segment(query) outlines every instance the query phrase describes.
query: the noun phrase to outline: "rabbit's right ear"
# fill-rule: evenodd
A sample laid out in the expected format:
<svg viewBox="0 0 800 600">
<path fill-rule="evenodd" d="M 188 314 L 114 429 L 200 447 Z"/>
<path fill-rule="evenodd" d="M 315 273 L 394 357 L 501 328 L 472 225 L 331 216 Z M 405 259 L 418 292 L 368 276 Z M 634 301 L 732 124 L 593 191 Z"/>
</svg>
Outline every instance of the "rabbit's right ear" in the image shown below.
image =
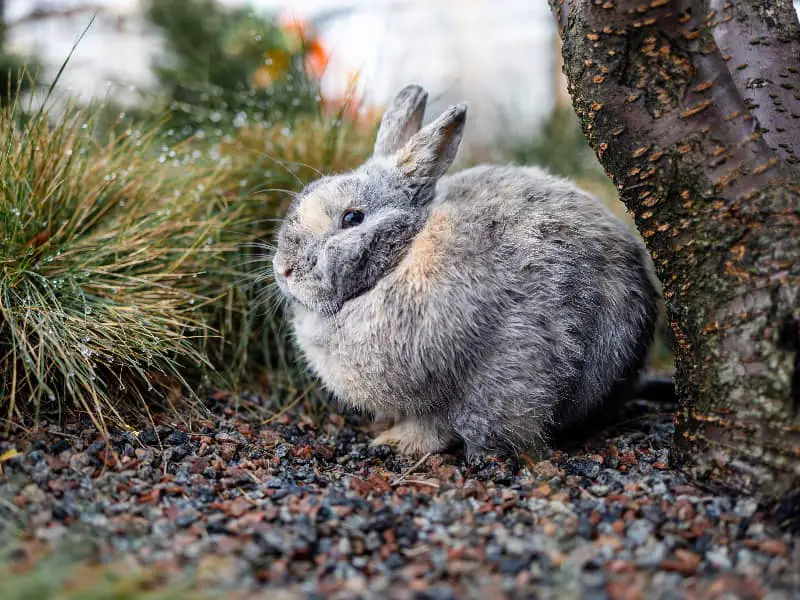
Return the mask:
<svg viewBox="0 0 800 600">
<path fill-rule="evenodd" d="M 393 99 L 390 106 L 384 114 L 379 129 L 374 147 L 374 156 L 389 156 L 403 148 L 410 138 L 420 130 L 422 123 L 428 95 L 424 89 L 417 85 L 407 85 Z"/>
<path fill-rule="evenodd" d="M 454 161 L 462 138 L 466 121 L 467 107 L 465 103 L 453 106 L 411 138 L 404 148 L 396 156 L 396 164 L 399 169 L 415 186 L 419 187 L 435 185 L 436 181 L 445 174 Z"/>
</svg>

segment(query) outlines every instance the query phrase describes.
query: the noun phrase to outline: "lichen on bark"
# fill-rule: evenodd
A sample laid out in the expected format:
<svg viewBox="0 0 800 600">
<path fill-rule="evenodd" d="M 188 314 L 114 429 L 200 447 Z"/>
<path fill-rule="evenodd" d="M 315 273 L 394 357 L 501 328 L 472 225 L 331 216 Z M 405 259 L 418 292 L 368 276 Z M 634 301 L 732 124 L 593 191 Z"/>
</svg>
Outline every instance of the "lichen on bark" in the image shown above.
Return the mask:
<svg viewBox="0 0 800 600">
<path fill-rule="evenodd" d="M 561 28 L 565 69 L 573 102 L 587 138 L 620 192 L 651 252 L 664 289 L 676 358 L 676 384 L 681 397 L 673 461 L 706 485 L 759 494 L 766 502 L 788 497 L 800 489 L 800 427 L 797 420 L 797 352 L 785 333 L 800 323 L 800 174 L 796 157 L 800 155 L 800 88 L 797 66 L 800 32 L 789 0 L 728 2 L 721 0 L 549 0 Z"/>
</svg>

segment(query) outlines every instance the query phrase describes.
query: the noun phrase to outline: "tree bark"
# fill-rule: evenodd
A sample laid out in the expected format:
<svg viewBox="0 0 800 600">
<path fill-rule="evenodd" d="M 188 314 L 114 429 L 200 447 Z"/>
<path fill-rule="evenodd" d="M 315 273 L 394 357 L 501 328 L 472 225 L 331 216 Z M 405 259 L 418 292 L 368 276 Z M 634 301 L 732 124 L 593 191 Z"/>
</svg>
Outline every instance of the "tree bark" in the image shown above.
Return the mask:
<svg viewBox="0 0 800 600">
<path fill-rule="evenodd" d="M 664 288 L 676 361 L 676 385 L 681 398 L 672 461 L 708 487 L 754 494 L 767 502 L 792 500 L 800 490 L 800 362 L 800 91 L 800 31 L 791 0 L 550 0 L 563 40 L 564 67 L 575 108 L 587 138 L 616 185 L 649 248 Z"/>
</svg>

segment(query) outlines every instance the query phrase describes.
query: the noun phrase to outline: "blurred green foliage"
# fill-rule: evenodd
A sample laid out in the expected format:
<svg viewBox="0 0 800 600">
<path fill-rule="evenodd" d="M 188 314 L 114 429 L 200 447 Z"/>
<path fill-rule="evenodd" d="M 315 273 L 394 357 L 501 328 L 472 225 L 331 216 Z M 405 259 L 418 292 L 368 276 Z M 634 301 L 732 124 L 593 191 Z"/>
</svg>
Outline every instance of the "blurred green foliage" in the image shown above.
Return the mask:
<svg viewBox="0 0 800 600">
<path fill-rule="evenodd" d="M 281 27 L 276 21 L 256 14 L 251 9 L 223 7 L 214 0 L 151 0 L 147 9 L 147 18 L 163 33 L 167 51 L 166 60 L 153 68 L 168 99 L 172 124 L 188 135 L 200 127 L 211 126 L 225 130 L 240 126 L 245 122 L 291 122 L 299 116 L 315 112 L 320 108 L 317 82 L 308 72 L 305 59 L 312 48 L 301 32 Z"/>
<path fill-rule="evenodd" d="M 127 562 L 100 564 L 96 561 L 99 551 L 92 548 L 92 543 L 74 535 L 69 544 L 65 544 L 53 553 L 47 553 L 40 544 L 29 542 L 25 543 L 3 540 L 0 544 L 0 598 L 6 600 L 210 600 L 213 596 L 191 588 L 190 577 L 184 576 L 173 582 L 168 581 L 162 573 Z"/>
</svg>

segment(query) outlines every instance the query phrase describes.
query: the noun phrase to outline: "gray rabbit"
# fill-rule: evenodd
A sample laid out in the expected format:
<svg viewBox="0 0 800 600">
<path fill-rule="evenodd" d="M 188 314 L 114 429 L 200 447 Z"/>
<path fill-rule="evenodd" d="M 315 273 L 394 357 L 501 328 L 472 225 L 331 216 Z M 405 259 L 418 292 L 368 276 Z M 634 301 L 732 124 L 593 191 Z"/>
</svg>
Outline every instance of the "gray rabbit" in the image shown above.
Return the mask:
<svg viewBox="0 0 800 600">
<path fill-rule="evenodd" d="M 483 165 L 444 177 L 457 154 L 466 119 L 466 105 L 453 106 L 429 125 L 421 127 L 428 93 L 413 84 L 400 91 L 383 117 L 371 159 L 353 172 L 322 178 L 309 185 L 295 199 L 279 231 L 273 265 L 278 286 L 289 305 L 293 335 L 308 364 L 332 393 L 346 404 L 393 423 L 373 444 L 390 444 L 407 455 L 441 451 L 462 441 L 468 456 L 537 450 L 545 445 L 555 431 L 591 417 L 634 389 L 646 360 L 658 315 L 659 292 L 644 245 L 597 200 L 567 181 L 533 168 Z"/>
</svg>

